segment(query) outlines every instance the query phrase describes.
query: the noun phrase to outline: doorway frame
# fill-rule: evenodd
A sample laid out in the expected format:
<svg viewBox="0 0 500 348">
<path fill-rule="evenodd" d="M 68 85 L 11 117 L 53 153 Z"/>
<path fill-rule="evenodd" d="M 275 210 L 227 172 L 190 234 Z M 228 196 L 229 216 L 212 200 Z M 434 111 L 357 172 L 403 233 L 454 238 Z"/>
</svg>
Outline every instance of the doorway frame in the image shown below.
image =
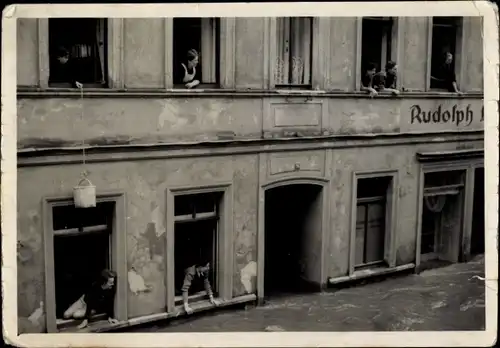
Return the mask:
<svg viewBox="0 0 500 348">
<path fill-rule="evenodd" d="M 417 219 L 415 235 L 416 244 L 415 251 L 415 269 L 418 274 L 422 261 L 421 254 L 421 235 L 423 206 L 424 188 L 424 178 L 426 173 L 437 172 L 445 172 L 459 170 L 465 170 L 463 209 L 463 217 L 461 223 L 461 231 L 458 256 L 458 262 L 464 262 L 470 255 L 470 238 L 472 230 L 472 222 L 474 186 L 474 176 L 476 168 L 484 168 L 484 152 L 482 149 L 462 150 L 452 151 L 445 153 L 440 152 L 436 153 L 417 153 L 417 159 L 420 165 L 418 179 L 417 202 Z"/>
<path fill-rule="evenodd" d="M 257 294 L 258 302 L 262 302 L 265 295 L 264 287 L 265 257 L 265 194 L 267 190 L 280 187 L 298 185 L 313 185 L 321 187 L 322 210 L 321 215 L 321 269 L 320 273 L 322 281 L 320 285 L 322 289 L 327 286 L 327 264 L 326 259 L 328 244 L 329 218 L 330 214 L 329 210 L 330 194 L 329 185 L 331 181 L 325 178 L 311 177 L 294 177 L 292 178 L 284 178 L 261 185 L 259 191 L 258 223 L 257 240 Z"/>
</svg>

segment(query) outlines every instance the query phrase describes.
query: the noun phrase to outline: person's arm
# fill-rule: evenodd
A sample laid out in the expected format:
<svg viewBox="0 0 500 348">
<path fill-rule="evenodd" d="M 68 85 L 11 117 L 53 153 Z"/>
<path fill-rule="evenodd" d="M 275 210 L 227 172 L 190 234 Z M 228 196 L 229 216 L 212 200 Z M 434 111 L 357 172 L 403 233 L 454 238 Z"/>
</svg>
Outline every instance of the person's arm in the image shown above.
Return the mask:
<svg viewBox="0 0 500 348">
<path fill-rule="evenodd" d="M 83 88 L 83 84 L 82 83 L 78 81 L 78 67 L 75 60 L 71 60 L 66 64 L 69 64 L 68 74 L 70 75 L 68 77 L 71 84 L 72 88 Z"/>
<path fill-rule="evenodd" d="M 195 271 L 193 267 L 190 267 L 186 269 L 183 284 L 181 289 L 183 300 L 184 309 L 185 309 L 188 314 L 192 311 L 188 303 L 188 295 L 193 279 L 194 279 Z"/>
<path fill-rule="evenodd" d="M 108 319 L 114 319 L 114 301 L 116 292 L 116 288 L 114 285 L 113 288 L 107 291 L 110 291 L 107 293 L 105 307 L 105 311 L 108 317 Z"/>
</svg>

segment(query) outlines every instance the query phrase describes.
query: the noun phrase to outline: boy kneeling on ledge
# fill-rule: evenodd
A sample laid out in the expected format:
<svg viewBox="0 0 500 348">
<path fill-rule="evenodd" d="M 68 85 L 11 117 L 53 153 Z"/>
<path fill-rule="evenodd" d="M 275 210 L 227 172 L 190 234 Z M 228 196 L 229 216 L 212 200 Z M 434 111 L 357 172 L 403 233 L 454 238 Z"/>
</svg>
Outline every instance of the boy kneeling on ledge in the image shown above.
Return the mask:
<svg viewBox="0 0 500 348">
<path fill-rule="evenodd" d="M 209 298 L 210 303 L 217 307 L 220 303 L 214 297 L 211 284 L 209 278 L 210 266 L 210 262 L 202 263 L 196 263 L 190 266 L 185 269 L 185 275 L 182 287 L 181 289 L 182 293 L 184 310 L 189 314 L 194 313 L 188 302 L 189 300 L 189 290 L 193 281 L 203 281 L 204 288 Z"/>
</svg>

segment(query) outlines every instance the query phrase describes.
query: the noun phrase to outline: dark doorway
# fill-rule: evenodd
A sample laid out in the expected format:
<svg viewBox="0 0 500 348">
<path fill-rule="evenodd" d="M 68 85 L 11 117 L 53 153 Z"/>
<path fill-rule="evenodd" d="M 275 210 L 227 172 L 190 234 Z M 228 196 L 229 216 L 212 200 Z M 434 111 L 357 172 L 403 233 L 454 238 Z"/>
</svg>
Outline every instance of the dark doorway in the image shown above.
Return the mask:
<svg viewBox="0 0 500 348">
<path fill-rule="evenodd" d="M 471 254 L 475 255 L 484 253 L 485 247 L 485 214 L 484 207 L 485 203 L 484 192 L 485 189 L 484 184 L 484 168 L 478 168 L 475 170 L 474 181 L 474 188 L 473 211 L 472 227 L 471 240 Z"/>
<path fill-rule="evenodd" d="M 321 283 L 322 213 L 322 189 L 320 185 L 300 184 L 269 189 L 265 196 L 265 251 L 264 292 L 266 297 L 281 294 L 320 290 Z"/>
</svg>

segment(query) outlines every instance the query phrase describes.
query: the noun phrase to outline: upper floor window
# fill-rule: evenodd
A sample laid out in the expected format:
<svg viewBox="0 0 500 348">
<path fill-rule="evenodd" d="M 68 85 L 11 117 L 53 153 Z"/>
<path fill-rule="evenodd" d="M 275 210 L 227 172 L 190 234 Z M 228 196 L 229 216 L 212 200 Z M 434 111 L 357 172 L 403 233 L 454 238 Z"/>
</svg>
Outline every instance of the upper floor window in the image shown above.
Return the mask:
<svg viewBox="0 0 500 348">
<path fill-rule="evenodd" d="M 305 86 L 310 86 L 312 82 L 311 78 L 312 34 L 312 18 L 304 17 L 283 17 L 277 19 L 276 23 L 277 51 L 275 66 L 275 86 L 286 85 L 287 87 L 294 86 L 300 87 Z"/>
<path fill-rule="evenodd" d="M 174 77 L 174 85 L 183 88 L 194 88 L 202 84 L 216 86 L 219 84 L 220 20 L 217 18 L 175 18 L 173 22 L 173 55 Z"/>
<path fill-rule="evenodd" d="M 106 19 L 88 18 L 51 18 L 49 21 L 49 85 L 55 87 L 77 87 L 81 86 L 102 87 L 106 86 L 107 74 L 107 54 L 106 50 L 107 46 L 106 41 L 107 23 Z"/>
<path fill-rule="evenodd" d="M 432 41 L 431 64 L 431 74 L 430 89 L 444 89 L 451 92 L 459 92 L 456 80 L 455 54 L 456 52 L 458 31 L 460 24 L 460 17 L 434 17 L 432 20 Z"/>
<path fill-rule="evenodd" d="M 397 86 L 397 65 L 393 58 L 395 50 L 393 43 L 394 37 L 393 38 L 394 20 L 390 17 L 364 17 L 362 20 L 361 67 L 361 86 L 362 90 L 378 90 L 382 89 L 391 90 L 395 90 Z"/>
</svg>

